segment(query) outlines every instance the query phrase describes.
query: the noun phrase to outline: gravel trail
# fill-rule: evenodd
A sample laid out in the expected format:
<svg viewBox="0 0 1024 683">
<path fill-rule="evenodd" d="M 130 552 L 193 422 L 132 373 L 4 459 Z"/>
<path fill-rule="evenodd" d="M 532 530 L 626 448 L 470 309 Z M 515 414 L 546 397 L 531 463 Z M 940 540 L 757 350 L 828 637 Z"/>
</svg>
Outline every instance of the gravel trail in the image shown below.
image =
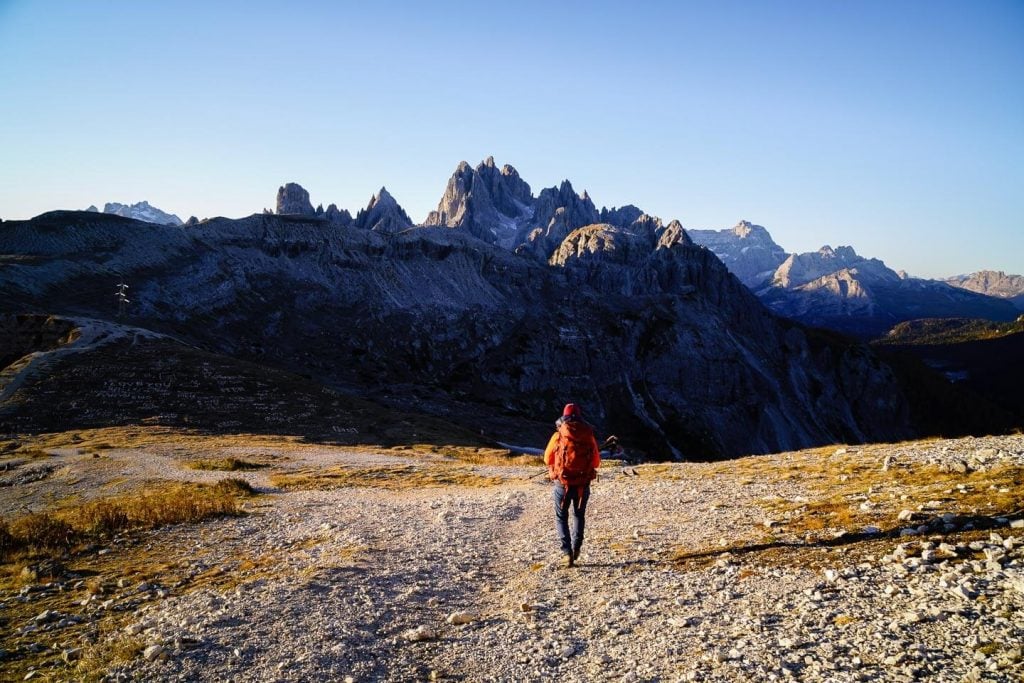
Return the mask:
<svg viewBox="0 0 1024 683">
<path fill-rule="evenodd" d="M 728 474 L 727 465 L 683 464 L 664 469 L 608 467 L 594 486 L 580 567 L 564 569 L 558 556 L 548 484 L 530 468 L 472 466 L 477 473 L 503 476 L 500 486 L 389 490 L 353 487 L 322 491 L 273 490 L 261 472 L 243 474 L 267 490 L 243 517 L 152 531 L 145 540 L 198 576 L 219 575 L 222 580 L 180 591 L 173 585 L 126 586 L 112 601 L 140 591 L 160 594 L 131 612 L 115 638 L 134 638 L 146 646 L 144 654 L 109 671 L 107 680 L 302 681 L 547 681 L 801 680 L 806 681 L 1019 681 L 1024 673 L 1024 530 L 1017 518 L 991 519 L 992 528 L 955 538 L 922 526 L 894 539 L 862 541 L 850 528 L 851 542 L 819 543 L 805 554 L 791 547 L 803 541 L 768 520 L 764 500 L 801 500 L 809 491 L 802 480 Z M 864 457 L 915 465 L 980 457 L 986 467 L 1024 464 L 1024 438 L 1015 436 L 889 446 Z M 326 449 L 312 458 L 323 464 L 389 464 L 394 458 Z M 941 522 L 942 508 L 929 510 Z"/>
</svg>

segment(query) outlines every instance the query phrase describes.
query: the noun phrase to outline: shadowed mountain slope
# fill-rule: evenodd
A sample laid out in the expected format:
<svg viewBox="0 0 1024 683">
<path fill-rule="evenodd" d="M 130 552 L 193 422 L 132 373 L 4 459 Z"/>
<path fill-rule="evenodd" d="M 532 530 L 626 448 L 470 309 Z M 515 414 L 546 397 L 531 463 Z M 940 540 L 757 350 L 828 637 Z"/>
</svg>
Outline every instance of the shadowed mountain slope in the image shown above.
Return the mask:
<svg viewBox="0 0 1024 683">
<path fill-rule="evenodd" d="M 52 212 L 32 220 L 0 223 L 0 309 L 11 313 L 36 312 L 110 319 L 115 315 L 114 285 L 123 277 L 133 299 L 125 322 L 188 342 L 204 350 L 308 375 L 340 391 L 374 398 L 395 407 L 438 415 L 504 440 L 543 441 L 564 401 L 580 401 L 601 432 L 617 432 L 654 456 L 695 458 L 780 450 L 827 442 L 901 438 L 910 432 L 901 392 L 890 372 L 864 347 L 809 338 L 797 327 L 774 318 L 710 251 L 693 245 L 678 224 L 639 220 L 627 229 L 608 224 L 573 230 L 548 264 L 447 228 L 423 228 L 395 233 L 335 225 L 313 217 L 262 215 L 236 220 L 217 218 L 184 228 L 169 228 L 86 212 Z"/>
</svg>

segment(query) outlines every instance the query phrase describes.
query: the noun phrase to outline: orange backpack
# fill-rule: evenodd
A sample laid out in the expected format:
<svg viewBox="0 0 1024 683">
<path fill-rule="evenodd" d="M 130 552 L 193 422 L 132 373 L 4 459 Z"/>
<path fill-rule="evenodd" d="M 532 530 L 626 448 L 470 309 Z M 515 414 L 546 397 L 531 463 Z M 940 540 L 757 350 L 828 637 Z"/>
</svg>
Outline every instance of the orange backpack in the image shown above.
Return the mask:
<svg viewBox="0 0 1024 683">
<path fill-rule="evenodd" d="M 558 439 L 554 452 L 552 471 L 552 478 L 558 480 L 566 487 L 579 485 L 588 483 L 595 478 L 596 473 L 592 466 L 593 453 L 590 445 L 591 437 L 577 440 L 559 428 Z M 590 435 L 584 434 L 585 438 Z"/>
</svg>

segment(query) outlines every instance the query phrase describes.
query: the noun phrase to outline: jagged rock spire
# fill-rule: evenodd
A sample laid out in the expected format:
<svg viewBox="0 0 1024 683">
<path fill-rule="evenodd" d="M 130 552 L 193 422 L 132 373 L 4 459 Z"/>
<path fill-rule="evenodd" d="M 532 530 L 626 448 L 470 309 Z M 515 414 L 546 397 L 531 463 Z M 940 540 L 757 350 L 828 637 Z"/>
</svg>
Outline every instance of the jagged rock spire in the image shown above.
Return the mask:
<svg viewBox="0 0 1024 683">
<path fill-rule="evenodd" d="M 489 156 L 474 169 L 465 161 L 460 162 L 448 183 L 437 209 L 428 215 L 424 225 L 439 226 L 462 229 L 485 241 L 502 243 L 511 246 L 521 223 L 532 215 L 532 193 L 529 186 L 512 166 L 506 164 L 499 171 L 493 157 Z"/>
<path fill-rule="evenodd" d="M 310 201 L 309 194 L 300 184 L 290 182 L 279 188 L 277 195 L 276 213 L 280 215 L 290 215 L 313 216 L 317 214 Z"/>
<path fill-rule="evenodd" d="M 396 233 L 412 227 L 412 222 L 406 213 L 386 188 L 382 187 L 379 192 L 372 197 L 365 209 L 359 211 L 354 222 L 355 227 L 381 232 Z"/>
</svg>

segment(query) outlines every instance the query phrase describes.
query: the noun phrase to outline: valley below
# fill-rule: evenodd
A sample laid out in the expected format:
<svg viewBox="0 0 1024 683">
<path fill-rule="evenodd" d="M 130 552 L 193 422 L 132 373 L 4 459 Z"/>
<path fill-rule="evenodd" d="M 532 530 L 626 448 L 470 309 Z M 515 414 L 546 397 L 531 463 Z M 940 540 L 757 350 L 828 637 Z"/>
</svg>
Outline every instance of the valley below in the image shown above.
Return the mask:
<svg viewBox="0 0 1024 683">
<path fill-rule="evenodd" d="M 5 521 L 0 589 L 0 680 L 461 681 L 763 681 L 1018 681 L 1024 673 L 1021 645 L 1024 635 L 1024 435 L 817 448 L 717 462 L 630 465 L 609 459 L 594 484 L 580 565 L 563 569 L 553 527 L 550 488 L 538 458 L 481 446 L 401 445 L 386 447 L 331 444 L 272 434 L 211 434 L 181 429 L 135 426 L 39 434 L 0 442 L 0 512 Z M 130 518 L 206 500 L 212 491 L 229 492 L 223 509 L 175 523 Z M 62 519 L 66 538 L 29 544 L 20 533 L 55 527 Z"/>
</svg>

